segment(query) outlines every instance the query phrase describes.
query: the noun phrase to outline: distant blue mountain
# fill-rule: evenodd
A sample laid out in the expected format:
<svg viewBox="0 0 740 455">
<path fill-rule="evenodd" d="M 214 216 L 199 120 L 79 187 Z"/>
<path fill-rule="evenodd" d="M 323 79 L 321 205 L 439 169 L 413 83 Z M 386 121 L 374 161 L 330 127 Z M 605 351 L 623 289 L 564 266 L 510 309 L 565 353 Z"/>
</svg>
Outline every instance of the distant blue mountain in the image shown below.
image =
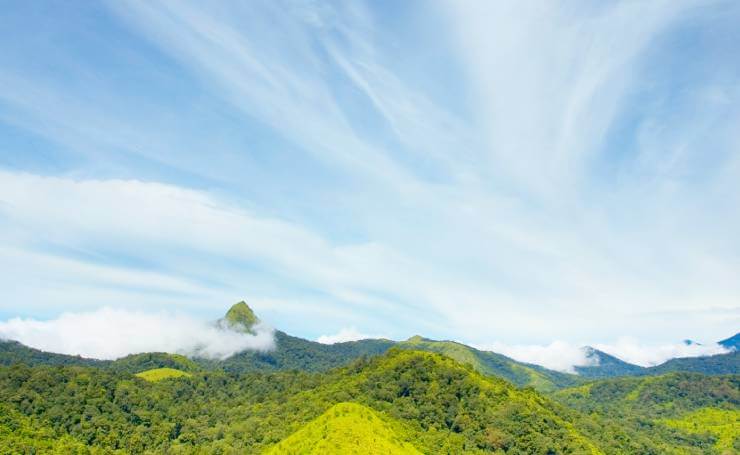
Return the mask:
<svg viewBox="0 0 740 455">
<path fill-rule="evenodd" d="M 718 342 L 718 344 L 719 344 L 729 349 L 740 350 L 740 332 L 733 336 Z"/>
</svg>

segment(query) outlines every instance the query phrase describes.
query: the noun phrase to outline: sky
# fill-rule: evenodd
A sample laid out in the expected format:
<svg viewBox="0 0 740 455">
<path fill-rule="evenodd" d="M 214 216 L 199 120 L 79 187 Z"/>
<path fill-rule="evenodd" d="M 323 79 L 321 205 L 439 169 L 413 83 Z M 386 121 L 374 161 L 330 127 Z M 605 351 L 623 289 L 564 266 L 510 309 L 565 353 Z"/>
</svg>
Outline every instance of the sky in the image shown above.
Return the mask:
<svg viewBox="0 0 740 455">
<path fill-rule="evenodd" d="M 369 335 L 403 339 L 416 334 L 512 351 L 586 344 L 664 346 L 687 338 L 709 344 L 738 332 L 740 317 L 740 3 L 732 1 L 558 2 L 407 1 L 329 2 L 273 1 L 220 1 L 10 2 L 0 14 L 0 321 L 84 320 L 85 315 L 152 314 L 213 320 L 244 298 L 264 321 L 291 334 L 327 342 Z"/>
</svg>

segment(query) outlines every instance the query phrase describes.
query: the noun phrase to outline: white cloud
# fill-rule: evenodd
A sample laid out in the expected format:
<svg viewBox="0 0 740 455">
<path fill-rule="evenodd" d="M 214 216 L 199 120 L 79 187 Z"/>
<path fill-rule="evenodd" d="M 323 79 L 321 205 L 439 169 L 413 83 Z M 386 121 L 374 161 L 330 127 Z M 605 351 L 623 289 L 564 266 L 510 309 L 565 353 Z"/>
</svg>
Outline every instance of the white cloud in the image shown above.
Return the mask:
<svg viewBox="0 0 740 455">
<path fill-rule="evenodd" d="M 148 313 L 106 307 L 94 311 L 77 313 L 64 313 L 55 319 L 44 321 L 30 319 L 14 318 L 0 323 L 0 338 L 18 341 L 28 346 L 45 351 L 101 359 L 115 359 L 130 354 L 145 352 L 164 352 L 223 359 L 243 350 L 270 350 L 274 348 L 273 330 L 265 325 L 257 325 L 254 335 L 218 329 L 214 324 L 196 320 L 181 314 L 163 313 Z"/>
<path fill-rule="evenodd" d="M 612 344 L 595 344 L 593 347 L 616 357 L 627 362 L 646 367 L 659 365 L 673 358 L 692 357 L 706 356 L 720 354 L 729 352 L 726 348 L 716 343 L 706 344 L 667 343 L 661 344 L 642 344 L 637 340 L 633 338 L 625 337 Z"/>
<path fill-rule="evenodd" d="M 331 335 L 323 335 L 318 337 L 316 341 L 323 344 L 331 344 L 368 339 L 387 338 L 379 335 L 369 335 L 361 333 L 354 327 L 347 327 L 339 330 L 338 333 Z"/>
<path fill-rule="evenodd" d="M 737 250 L 739 165 L 718 166 L 723 177 L 706 187 L 675 178 L 664 167 L 694 169 L 697 158 L 737 150 L 737 112 L 727 112 L 716 105 L 736 106 L 737 91 L 724 91 L 713 105 L 700 100 L 669 118 L 654 115 L 640 127 L 638 172 L 619 172 L 633 165 L 630 146 L 607 141 L 624 116 L 640 124 L 642 109 L 689 94 L 651 91 L 666 82 L 643 77 L 644 66 L 661 67 L 661 38 L 688 18 L 699 21 L 702 12 L 690 2 L 618 3 L 572 7 L 553 2 L 524 7 L 497 2 L 452 2 L 428 35 L 414 33 L 433 11 L 397 17 L 405 30 L 398 35 L 357 3 L 301 9 L 299 22 L 282 3 L 270 1 L 207 7 L 198 2 L 109 4 L 139 38 L 147 38 L 177 64 L 161 66 L 161 52 L 141 52 L 138 67 L 158 72 L 148 93 L 125 91 L 121 79 L 101 71 L 98 62 L 72 50 L 63 57 L 80 69 L 73 74 L 25 74 L 22 65 L 5 65 L 9 71 L 0 78 L 3 103 L 14 108 L 0 111 L 0 118 L 87 158 L 64 160 L 65 177 L 0 173 L 0 285 L 5 293 L 0 308 L 9 311 L 124 305 L 211 305 L 243 296 L 283 306 L 304 333 L 325 333 L 328 327 L 356 324 L 373 332 L 453 338 L 463 334 L 482 342 L 490 332 L 512 343 L 543 343 L 553 339 L 616 339 L 627 326 L 640 340 L 709 335 L 735 329 L 740 318 Z M 181 87 L 193 104 L 172 103 L 156 83 L 170 80 L 199 82 Z M 624 101 L 637 90 L 646 100 L 635 113 Z M 372 315 L 388 311 L 397 317 L 371 325 Z M 319 306 L 333 318 L 307 318 Z M 715 74 L 735 74 L 718 59 Z M 70 79 L 82 80 L 82 92 L 68 88 Z M 643 312 L 674 313 L 676 317 L 646 316 Z M 718 81 L 708 78 L 696 83 L 709 88 Z M 285 163 L 297 164 L 286 180 Z M 33 149 L 8 150 L 33 157 Z M 454 31 L 459 31 L 459 43 L 447 42 Z M 52 161 L 39 153 L 42 170 Z M 224 121 L 236 129 L 212 129 Z"/>
<path fill-rule="evenodd" d="M 597 359 L 588 356 L 582 347 L 563 341 L 555 341 L 547 345 L 509 345 L 505 343 L 497 342 L 486 345 L 477 346 L 478 349 L 491 351 L 500 353 L 519 361 L 539 365 L 553 370 L 565 372 L 574 373 L 574 366 L 593 366 L 597 364 Z"/>
<path fill-rule="evenodd" d="M 500 353 L 519 361 L 539 365 L 553 370 L 571 373 L 576 373 L 575 367 L 590 366 L 598 366 L 598 357 L 588 355 L 582 345 L 561 341 L 555 341 L 546 345 L 512 345 L 500 342 L 475 345 L 478 349 Z M 655 366 L 674 358 L 708 356 L 730 352 L 719 344 L 687 344 L 682 342 L 676 343 L 648 344 L 640 343 L 634 338 L 624 337 L 619 339 L 614 343 L 598 343 L 591 346 L 626 362 L 646 367 Z"/>
</svg>

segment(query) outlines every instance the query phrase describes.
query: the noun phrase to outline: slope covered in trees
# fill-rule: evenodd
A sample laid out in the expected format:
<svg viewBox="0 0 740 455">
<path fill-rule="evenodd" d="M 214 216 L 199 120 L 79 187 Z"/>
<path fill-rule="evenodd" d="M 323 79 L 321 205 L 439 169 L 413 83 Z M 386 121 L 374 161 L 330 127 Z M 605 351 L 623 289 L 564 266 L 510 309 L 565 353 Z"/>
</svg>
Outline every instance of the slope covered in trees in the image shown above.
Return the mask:
<svg viewBox="0 0 740 455">
<path fill-rule="evenodd" d="M 552 397 L 569 407 L 591 416 L 599 416 L 618 421 L 624 428 L 645 429 L 652 435 L 675 445 L 690 435 L 696 439 L 695 446 L 704 450 L 716 449 L 719 454 L 728 449 L 728 443 L 735 450 L 740 450 L 740 425 L 728 425 L 727 418 L 736 419 L 740 406 L 740 375 L 710 376 L 693 373 L 673 373 L 650 377 L 629 377 L 603 380 L 556 392 Z"/>
<path fill-rule="evenodd" d="M 397 344 L 398 348 L 413 350 L 420 350 L 439 353 L 454 359 L 463 364 L 469 364 L 480 373 L 493 376 L 501 377 L 519 386 L 530 386 L 542 391 L 550 391 L 580 383 L 582 379 L 574 375 L 554 371 L 535 365 L 519 362 L 503 355 L 488 351 L 482 351 L 460 343 L 449 341 L 439 341 L 427 339 L 419 336 L 415 336 L 405 341 Z"/>
<path fill-rule="evenodd" d="M 197 370 L 186 376 L 155 382 L 144 381 L 131 373 L 107 368 L 56 366 L 16 366 L 0 368 L 0 400 L 8 409 L 4 428 L 23 427 L 27 436 L 15 437 L 14 445 L 33 447 L 78 443 L 104 451 L 190 453 L 260 453 L 282 447 L 316 447 L 315 436 L 326 428 L 337 440 L 389 436 L 393 443 L 405 448 L 412 446 L 423 453 L 653 453 L 718 453 L 717 439 L 708 433 L 683 430 L 679 423 L 669 424 L 667 419 L 685 419 L 698 409 L 737 410 L 737 377 L 711 377 L 684 375 L 599 381 L 555 393 L 556 402 L 530 388 L 520 389 L 500 378 L 482 375 L 471 367 L 439 354 L 394 348 L 384 355 L 360 359 L 345 367 L 324 373 L 288 372 L 231 373 L 220 371 Z M 328 410 L 339 403 L 355 403 L 372 411 L 348 413 L 348 420 L 331 423 Z M 360 420 L 371 426 L 353 436 L 342 429 L 347 422 Z M 377 425 L 367 420 L 368 412 L 379 418 Z M 618 407 L 611 401 L 627 403 Z"/>
</svg>

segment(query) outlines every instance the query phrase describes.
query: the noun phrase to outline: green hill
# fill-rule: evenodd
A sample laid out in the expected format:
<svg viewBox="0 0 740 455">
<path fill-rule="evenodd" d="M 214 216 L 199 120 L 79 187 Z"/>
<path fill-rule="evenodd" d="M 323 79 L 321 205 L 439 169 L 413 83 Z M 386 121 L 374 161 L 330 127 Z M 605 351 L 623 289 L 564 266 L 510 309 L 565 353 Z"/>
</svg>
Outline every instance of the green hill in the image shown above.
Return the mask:
<svg viewBox="0 0 740 455">
<path fill-rule="evenodd" d="M 585 385 L 555 392 L 551 396 L 573 408 L 583 411 L 615 415 L 629 414 L 654 418 L 675 416 L 705 407 L 714 407 L 732 409 L 740 405 L 740 375 L 710 376 L 693 373 L 671 373 L 665 375 L 646 377 L 628 377 L 608 379 L 589 383 Z"/>
<path fill-rule="evenodd" d="M 342 454 L 393 455 L 413 455 L 422 454 L 398 435 L 403 434 L 400 423 L 389 423 L 389 419 L 381 416 L 370 408 L 354 403 L 337 403 L 319 417 L 313 420 L 265 453 L 270 454 L 327 454 L 331 453 Z"/>
<path fill-rule="evenodd" d="M 417 336 L 415 336 L 397 344 L 397 348 L 435 352 L 447 356 L 463 364 L 469 364 L 477 371 L 484 374 L 503 378 L 519 386 L 529 386 L 541 391 L 551 391 L 561 388 L 581 383 L 582 379 L 577 376 L 558 372 L 534 365 L 519 362 L 503 355 L 487 351 L 481 351 L 460 343 L 449 341 L 436 341 Z"/>
<path fill-rule="evenodd" d="M 671 373 L 665 375 L 646 377 L 627 377 L 598 381 L 556 392 L 551 396 L 568 407 L 596 418 L 602 418 L 616 422 L 624 429 L 628 429 L 635 434 L 648 433 L 651 439 L 663 441 L 666 447 L 679 447 L 691 440 L 690 447 L 702 449 L 702 453 L 723 453 L 730 447 L 740 450 L 740 426 L 735 424 L 740 412 L 740 375 L 710 376 L 693 373 Z"/>
<path fill-rule="evenodd" d="M 133 373 L 145 370 L 167 368 L 191 372 L 200 369 L 199 365 L 194 361 L 185 356 L 177 354 L 161 353 L 143 353 L 129 355 L 111 362 L 107 367 L 113 371 Z"/>
</svg>

